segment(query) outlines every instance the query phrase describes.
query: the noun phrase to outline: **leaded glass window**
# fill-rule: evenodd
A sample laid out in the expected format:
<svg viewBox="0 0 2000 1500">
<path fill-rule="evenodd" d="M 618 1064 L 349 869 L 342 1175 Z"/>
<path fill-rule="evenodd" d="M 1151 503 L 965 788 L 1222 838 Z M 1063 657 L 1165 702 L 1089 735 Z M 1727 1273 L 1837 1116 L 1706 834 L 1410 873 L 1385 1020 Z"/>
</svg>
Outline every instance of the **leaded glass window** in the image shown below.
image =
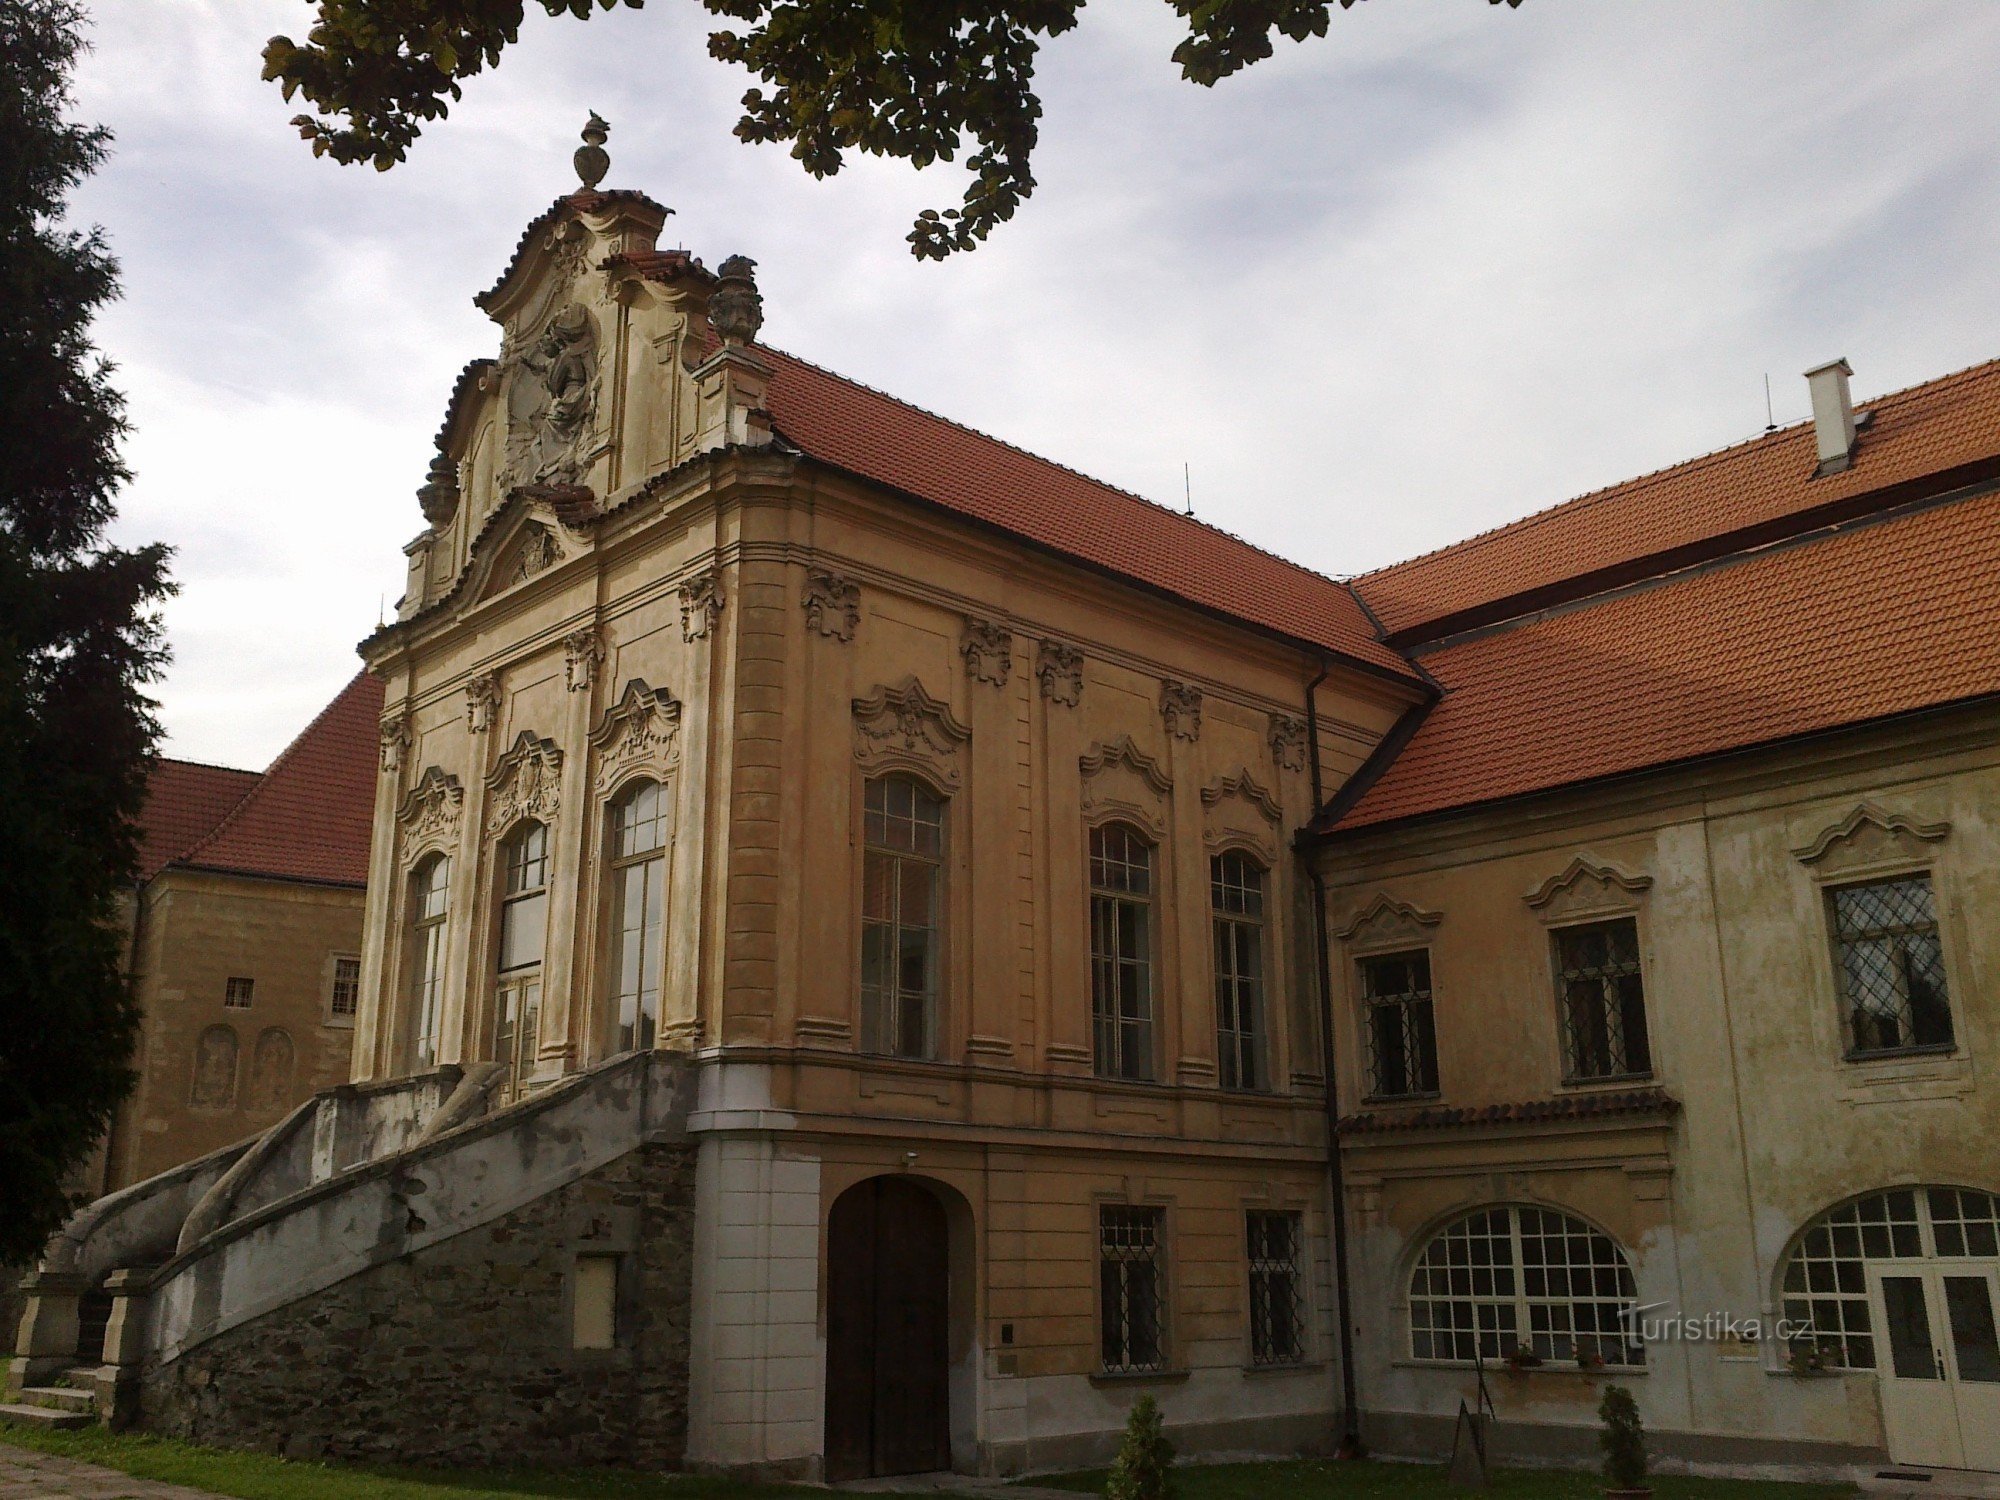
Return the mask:
<svg viewBox="0 0 2000 1500">
<path fill-rule="evenodd" d="M 1635 918 L 1627 917 L 1563 928 L 1553 934 L 1568 1076 L 1572 1080 L 1596 1080 L 1649 1074 L 1652 1068 Z"/>
<path fill-rule="evenodd" d="M 1433 1095 L 1439 1090 L 1429 955 L 1428 950 L 1419 950 L 1368 956 L 1359 961 L 1365 1019 L 1368 1031 L 1369 1097 L 1380 1099 Z"/>
<path fill-rule="evenodd" d="M 1833 889 L 1829 891 L 1849 1045 L 1854 1054 L 1876 1054 L 1953 1046 L 1954 1034 L 1931 881 L 1927 875 L 1919 874 Z"/>
</svg>

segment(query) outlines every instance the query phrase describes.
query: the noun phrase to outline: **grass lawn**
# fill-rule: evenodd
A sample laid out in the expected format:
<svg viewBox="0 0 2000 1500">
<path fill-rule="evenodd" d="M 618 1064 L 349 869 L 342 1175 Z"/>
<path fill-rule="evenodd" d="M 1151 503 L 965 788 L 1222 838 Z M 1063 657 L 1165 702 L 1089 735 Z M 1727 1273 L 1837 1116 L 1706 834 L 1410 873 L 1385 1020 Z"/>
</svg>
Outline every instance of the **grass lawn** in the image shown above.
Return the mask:
<svg viewBox="0 0 2000 1500">
<path fill-rule="evenodd" d="M 0 1443 L 97 1464 L 140 1478 L 183 1485 L 245 1500 L 517 1500 L 521 1497 L 573 1497 L 577 1500 L 773 1500 L 777 1497 L 816 1495 L 825 1500 L 826 1491 L 747 1483 L 710 1477 L 649 1474 L 604 1469 L 542 1470 L 422 1470 L 356 1465 L 292 1462 L 271 1455 L 217 1450 L 136 1434 L 114 1434 L 97 1427 L 52 1432 L 0 1422 Z"/>
<path fill-rule="evenodd" d="M 1377 1462 L 1348 1463 L 1297 1461 L 1293 1462 L 1177 1466 L 1174 1476 L 1180 1500 L 1401 1500 L 1464 1500 L 1472 1492 L 1449 1485 L 1442 1465 Z M 1853 1486 L 1711 1479 L 1663 1475 L 1650 1478 L 1656 1500 L 1850 1500 L 1858 1493 Z M 1498 1500 L 1600 1500 L 1604 1481 L 1597 1473 L 1544 1470 L 1497 1470 L 1486 1493 Z M 1102 1470 L 1022 1481 L 1037 1486 L 1102 1494 L 1105 1475 Z"/>
</svg>

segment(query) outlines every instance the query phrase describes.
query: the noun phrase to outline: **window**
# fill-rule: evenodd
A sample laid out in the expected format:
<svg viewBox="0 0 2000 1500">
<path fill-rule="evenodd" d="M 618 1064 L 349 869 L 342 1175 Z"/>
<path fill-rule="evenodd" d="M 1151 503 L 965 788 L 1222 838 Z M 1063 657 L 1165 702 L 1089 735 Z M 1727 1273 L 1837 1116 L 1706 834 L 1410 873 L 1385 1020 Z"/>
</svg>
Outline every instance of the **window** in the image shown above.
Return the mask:
<svg viewBox="0 0 2000 1500">
<path fill-rule="evenodd" d="M 632 787 L 609 811 L 609 861 L 612 896 L 610 971 L 616 1052 L 649 1049 L 655 1045 L 660 1012 L 666 833 L 665 793 L 658 783 L 647 781 Z"/>
<path fill-rule="evenodd" d="M 336 956 L 333 960 L 328 1010 L 331 1018 L 337 1021 L 352 1020 L 357 1014 L 360 985 L 361 963 L 358 957 Z"/>
<path fill-rule="evenodd" d="M 1811 1330 L 1805 1337 L 1834 1365 L 1851 1369 L 1875 1369 L 1878 1351 L 1871 1316 L 1866 1266 L 1870 1261 L 1992 1259 L 2000 1255 L 2000 1198 L 1975 1190 L 1933 1187 L 1882 1192 L 1843 1205 L 1822 1216 L 1805 1230 L 1786 1265 L 1783 1281 L 1784 1318 L 1795 1327 Z"/>
<path fill-rule="evenodd" d="M 1302 1220 L 1298 1213 L 1260 1211 L 1246 1213 L 1252 1363 L 1259 1365 L 1297 1363 L 1305 1357 L 1305 1312 L 1300 1264 Z"/>
<path fill-rule="evenodd" d="M 620 1256 L 613 1254 L 586 1254 L 576 1257 L 571 1295 L 572 1348 L 608 1350 L 617 1347 L 617 1293 Z"/>
<path fill-rule="evenodd" d="M 1625 1366 L 1643 1366 L 1646 1356 L 1627 1311 L 1636 1301 L 1634 1277 L 1621 1250 L 1610 1238 L 1570 1215 L 1538 1208 L 1502 1206 L 1476 1212 L 1450 1224 L 1429 1243 L 1414 1269 L 1410 1290 L 1411 1347 L 1415 1359 L 1463 1361 L 1503 1359 L 1519 1349 L 1545 1360 L 1577 1360 Z"/>
<path fill-rule="evenodd" d="M 531 822 L 518 827 L 501 846 L 503 882 L 495 998 L 494 1060 L 503 1066 L 507 1091 L 517 1094 L 525 1088 L 534 1067 L 538 1048 L 542 963 L 546 940 L 548 859 L 546 826 Z"/>
<path fill-rule="evenodd" d="M 1651 1065 L 1635 920 L 1629 917 L 1559 929 L 1554 934 L 1558 992 L 1570 1081 L 1626 1077 L 1650 1073 Z"/>
<path fill-rule="evenodd" d="M 1090 912 L 1095 1069 L 1099 1076 L 1145 1080 L 1154 1076 L 1150 922 L 1152 890 L 1152 847 L 1134 830 L 1120 823 L 1094 828 L 1090 835 Z"/>
<path fill-rule="evenodd" d="M 247 977 L 229 977 L 225 983 L 224 1007 L 231 1009 L 247 1009 L 252 1007 L 254 987 L 254 980 Z"/>
<path fill-rule="evenodd" d="M 1112 1373 L 1156 1371 L 1165 1368 L 1164 1211 L 1156 1207 L 1100 1205 L 1101 1345 L 1103 1369 Z"/>
<path fill-rule="evenodd" d="M 1231 852 L 1211 858 L 1211 884 L 1218 1041 L 1218 1083 L 1228 1089 L 1255 1090 L 1268 1086 L 1262 1051 L 1264 969 L 1264 871 L 1246 855 Z"/>
<path fill-rule="evenodd" d="M 444 855 L 434 855 L 418 865 L 411 877 L 409 909 L 409 971 L 412 1062 L 420 1071 L 436 1066 L 440 1025 L 449 861 Z"/>
<path fill-rule="evenodd" d="M 1839 978 L 1852 1053 L 1877 1054 L 1953 1046 L 1954 1037 L 1932 888 L 1928 875 L 1918 874 L 1829 891 L 1838 956 Z"/>
<path fill-rule="evenodd" d="M 1380 1099 L 1434 1095 L 1439 1089 L 1428 949 L 1364 957 L 1359 963 L 1369 1039 L 1369 1096 Z"/>
<path fill-rule="evenodd" d="M 868 780 L 864 793 L 864 827 L 861 992 L 864 1046 L 872 1052 L 928 1059 L 937 1055 L 944 802 L 908 776 L 891 776 Z"/>
</svg>

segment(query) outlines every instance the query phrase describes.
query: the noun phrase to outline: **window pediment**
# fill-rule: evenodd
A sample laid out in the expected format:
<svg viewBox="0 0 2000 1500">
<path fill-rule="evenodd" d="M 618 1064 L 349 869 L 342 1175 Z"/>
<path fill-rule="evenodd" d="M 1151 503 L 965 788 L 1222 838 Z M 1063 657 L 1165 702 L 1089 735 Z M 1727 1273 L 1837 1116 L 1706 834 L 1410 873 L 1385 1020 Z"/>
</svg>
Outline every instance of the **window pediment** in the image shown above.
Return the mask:
<svg viewBox="0 0 2000 1500">
<path fill-rule="evenodd" d="M 1083 779 L 1083 810 L 1093 822 L 1112 817 L 1128 819 L 1145 828 L 1156 841 L 1163 837 L 1167 826 L 1166 800 L 1173 783 L 1161 765 L 1124 734 L 1111 740 L 1097 744 L 1078 761 Z"/>
<path fill-rule="evenodd" d="M 433 848 L 448 848 L 456 842 L 463 808 L 464 790 L 458 778 L 433 765 L 426 769 L 399 806 L 396 817 L 402 828 L 404 860 L 411 861 L 419 854 Z"/>
<path fill-rule="evenodd" d="M 643 772 L 663 780 L 678 762 L 681 706 L 667 691 L 654 689 L 641 678 L 629 679 L 618 702 L 608 709 L 588 738 L 597 756 L 597 790 L 606 794 L 631 775 Z"/>
<path fill-rule="evenodd" d="M 952 712 L 948 704 L 934 698 L 913 674 L 897 686 L 880 686 L 870 695 L 852 700 L 857 757 L 865 769 L 914 768 L 947 788 L 958 785 L 958 749 L 969 741 L 972 733 Z"/>
<path fill-rule="evenodd" d="M 490 799 L 486 827 L 488 837 L 497 837 L 517 822 L 529 817 L 545 823 L 553 820 L 560 810 L 563 752 L 552 740 L 523 730 L 486 779 Z"/>
<path fill-rule="evenodd" d="M 1638 900 L 1654 883 L 1651 876 L 1628 874 L 1607 863 L 1601 864 L 1578 855 L 1559 874 L 1549 877 L 1522 898 L 1546 923 L 1584 913 L 1627 912 L 1637 910 Z"/>
<path fill-rule="evenodd" d="M 1428 943 L 1442 918 L 1442 913 L 1427 911 L 1379 892 L 1372 900 L 1357 910 L 1346 924 L 1334 933 L 1339 940 L 1357 947 L 1370 947 Z"/>
<path fill-rule="evenodd" d="M 1889 812 L 1873 802 L 1864 801 L 1838 822 L 1823 829 L 1810 841 L 1791 850 L 1800 863 L 1827 869 L 1897 862 L 1914 863 L 1928 860 L 1927 846 L 1943 841 L 1951 831 L 1950 821 L 1920 822 L 1904 814 Z"/>
</svg>

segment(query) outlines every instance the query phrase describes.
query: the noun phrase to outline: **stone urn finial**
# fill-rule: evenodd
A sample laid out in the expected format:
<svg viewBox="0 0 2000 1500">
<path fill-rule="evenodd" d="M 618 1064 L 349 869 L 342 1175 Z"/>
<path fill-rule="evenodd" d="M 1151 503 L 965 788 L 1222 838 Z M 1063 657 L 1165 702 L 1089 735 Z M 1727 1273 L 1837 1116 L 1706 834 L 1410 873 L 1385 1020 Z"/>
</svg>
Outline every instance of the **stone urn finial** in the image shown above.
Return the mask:
<svg viewBox="0 0 2000 1500">
<path fill-rule="evenodd" d="M 442 450 L 433 456 L 425 482 L 417 491 L 419 502 L 427 521 L 434 527 L 448 521 L 455 512 L 459 498 L 458 470 L 455 462 Z"/>
<path fill-rule="evenodd" d="M 595 191 L 609 169 L 609 156 L 603 145 L 608 138 L 609 125 L 593 110 L 580 136 L 585 144 L 574 152 L 573 163 L 585 191 Z"/>
<path fill-rule="evenodd" d="M 763 303 L 754 279 L 755 262 L 746 256 L 732 255 L 723 261 L 718 269 L 718 284 L 710 295 L 708 307 L 709 322 L 727 346 L 735 346 L 754 342 L 763 322 Z"/>
</svg>

